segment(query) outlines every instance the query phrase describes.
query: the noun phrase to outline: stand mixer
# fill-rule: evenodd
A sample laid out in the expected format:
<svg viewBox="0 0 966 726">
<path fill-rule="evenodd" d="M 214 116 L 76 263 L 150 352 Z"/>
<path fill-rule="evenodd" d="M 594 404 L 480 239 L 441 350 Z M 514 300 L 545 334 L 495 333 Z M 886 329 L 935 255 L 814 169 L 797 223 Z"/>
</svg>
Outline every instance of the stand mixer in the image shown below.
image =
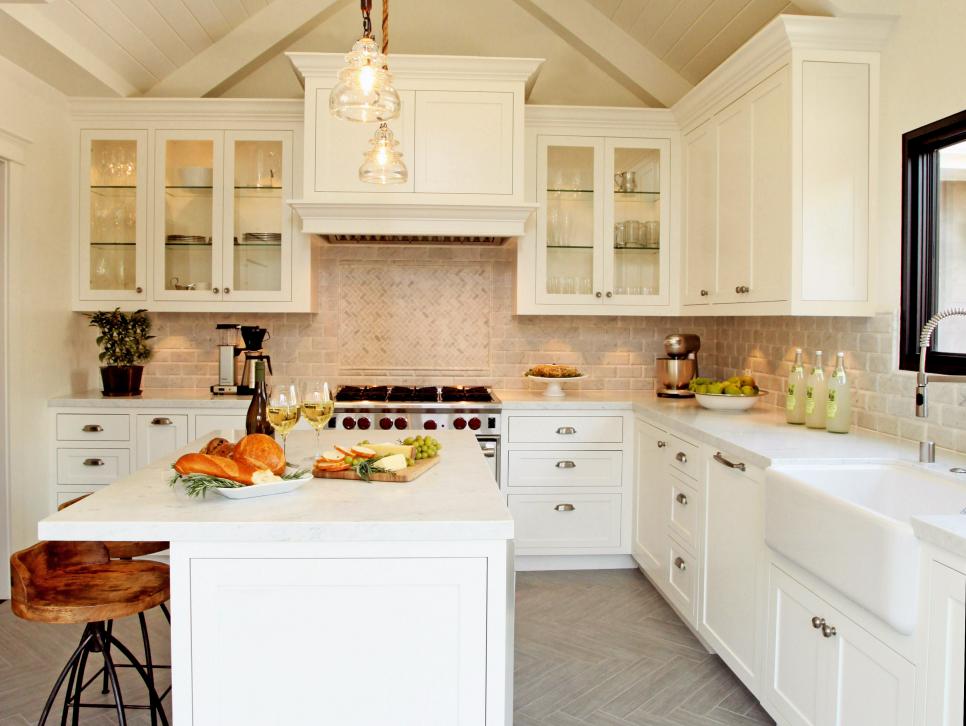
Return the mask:
<svg viewBox="0 0 966 726">
<path fill-rule="evenodd" d="M 664 346 L 667 357 L 657 357 L 655 367 L 656 389 L 657 397 L 688 398 L 695 396 L 688 388 L 689 382 L 698 375 L 697 353 L 701 346 L 700 338 L 697 334 L 678 333 L 665 336 Z"/>
</svg>

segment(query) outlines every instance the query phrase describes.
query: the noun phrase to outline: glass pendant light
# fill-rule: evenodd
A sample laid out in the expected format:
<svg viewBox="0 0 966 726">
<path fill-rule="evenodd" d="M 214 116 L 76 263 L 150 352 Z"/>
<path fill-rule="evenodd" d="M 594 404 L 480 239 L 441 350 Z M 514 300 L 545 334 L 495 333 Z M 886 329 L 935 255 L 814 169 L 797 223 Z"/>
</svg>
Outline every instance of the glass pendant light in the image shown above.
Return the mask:
<svg viewBox="0 0 966 726">
<path fill-rule="evenodd" d="M 392 85 L 392 78 L 386 62 L 385 49 L 381 53 L 372 35 L 371 17 L 371 0 L 360 0 L 363 19 L 363 36 L 353 45 L 352 49 L 345 57 L 346 66 L 338 73 L 338 82 L 329 94 L 329 110 L 335 117 L 356 122 L 382 122 L 398 117 L 400 109 L 399 95 Z"/>
<path fill-rule="evenodd" d="M 400 145 L 386 123 L 381 123 L 370 143 L 370 147 L 364 155 L 364 161 L 359 170 L 359 179 L 364 182 L 381 184 L 402 183 L 406 182 L 408 178 L 408 171 L 402 160 L 402 153 L 394 148 Z"/>
</svg>

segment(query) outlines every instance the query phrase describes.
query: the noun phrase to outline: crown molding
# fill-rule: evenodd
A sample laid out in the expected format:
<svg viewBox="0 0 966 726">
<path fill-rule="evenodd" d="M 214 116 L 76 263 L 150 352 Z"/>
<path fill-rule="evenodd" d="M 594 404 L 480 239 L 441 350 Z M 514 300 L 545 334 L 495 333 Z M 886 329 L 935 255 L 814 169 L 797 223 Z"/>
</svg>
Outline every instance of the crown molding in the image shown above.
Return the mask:
<svg viewBox="0 0 966 726">
<path fill-rule="evenodd" d="M 894 18 L 844 18 L 792 15 L 779 15 L 751 38 L 671 108 L 683 131 L 687 131 L 723 104 L 731 100 L 791 57 L 791 53 L 798 50 L 836 52 L 844 51 L 878 53 L 884 45 L 894 24 Z"/>
<path fill-rule="evenodd" d="M 401 203 L 388 203 L 384 201 L 360 202 L 321 202 L 309 200 L 291 200 L 287 202 L 297 212 L 302 221 L 302 233 L 323 235 L 418 235 L 487 237 L 516 237 L 524 235 L 526 222 L 538 205 L 534 204 L 429 204 L 417 202 Z"/>
<path fill-rule="evenodd" d="M 593 129 L 624 130 L 635 133 L 640 133 L 642 127 L 673 132 L 678 131 L 678 122 L 671 109 L 659 108 L 527 105 L 525 109 L 525 123 L 527 128 L 554 129 Z"/>
<path fill-rule="evenodd" d="M 147 123 L 172 120 L 221 120 L 236 121 L 240 120 L 288 122 L 304 120 L 304 99 L 259 99 L 203 98 L 182 99 L 170 98 L 136 98 L 118 99 L 76 98 L 68 100 L 68 107 L 72 118 L 76 121 L 115 121 L 119 118 L 142 121 Z"/>
<path fill-rule="evenodd" d="M 25 163 L 26 153 L 27 149 L 33 142 L 29 139 L 20 135 L 0 127 L 0 159 L 2 159 L 20 164 Z"/>
</svg>

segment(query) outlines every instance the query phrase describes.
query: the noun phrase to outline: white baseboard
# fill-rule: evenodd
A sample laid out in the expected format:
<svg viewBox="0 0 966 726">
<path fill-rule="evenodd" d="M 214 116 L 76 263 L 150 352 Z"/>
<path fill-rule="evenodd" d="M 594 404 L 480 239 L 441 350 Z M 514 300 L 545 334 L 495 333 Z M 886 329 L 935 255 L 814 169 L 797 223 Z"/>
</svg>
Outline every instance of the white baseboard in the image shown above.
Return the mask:
<svg viewBox="0 0 966 726">
<path fill-rule="evenodd" d="M 630 555 L 516 555 L 515 560 L 515 571 L 583 570 L 600 569 L 632 569 L 638 566 Z"/>
</svg>

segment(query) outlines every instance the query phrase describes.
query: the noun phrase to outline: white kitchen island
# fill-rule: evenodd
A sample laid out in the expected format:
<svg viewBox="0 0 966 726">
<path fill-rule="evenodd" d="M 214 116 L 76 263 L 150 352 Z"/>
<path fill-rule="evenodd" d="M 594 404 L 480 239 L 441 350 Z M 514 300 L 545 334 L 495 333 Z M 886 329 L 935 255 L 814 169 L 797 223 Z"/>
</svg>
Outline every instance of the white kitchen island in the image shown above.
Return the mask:
<svg viewBox="0 0 966 726">
<path fill-rule="evenodd" d="M 384 484 L 315 479 L 293 493 L 234 501 L 213 493 L 199 501 L 168 485 L 174 455 L 142 469 L 39 523 L 41 539 L 170 541 L 171 573 L 173 721 L 180 726 L 306 725 L 375 726 L 500 726 L 512 724 L 513 521 L 471 432 L 435 431 L 443 447 L 440 463 L 411 484 Z M 315 450 L 314 433 L 297 431 L 289 436 L 288 459 L 298 464 Z M 323 450 L 336 443 L 355 444 L 365 432 L 323 432 Z M 185 450 L 197 450 L 205 442 L 198 440 Z M 221 432 L 237 441 L 241 433 Z"/>
</svg>

